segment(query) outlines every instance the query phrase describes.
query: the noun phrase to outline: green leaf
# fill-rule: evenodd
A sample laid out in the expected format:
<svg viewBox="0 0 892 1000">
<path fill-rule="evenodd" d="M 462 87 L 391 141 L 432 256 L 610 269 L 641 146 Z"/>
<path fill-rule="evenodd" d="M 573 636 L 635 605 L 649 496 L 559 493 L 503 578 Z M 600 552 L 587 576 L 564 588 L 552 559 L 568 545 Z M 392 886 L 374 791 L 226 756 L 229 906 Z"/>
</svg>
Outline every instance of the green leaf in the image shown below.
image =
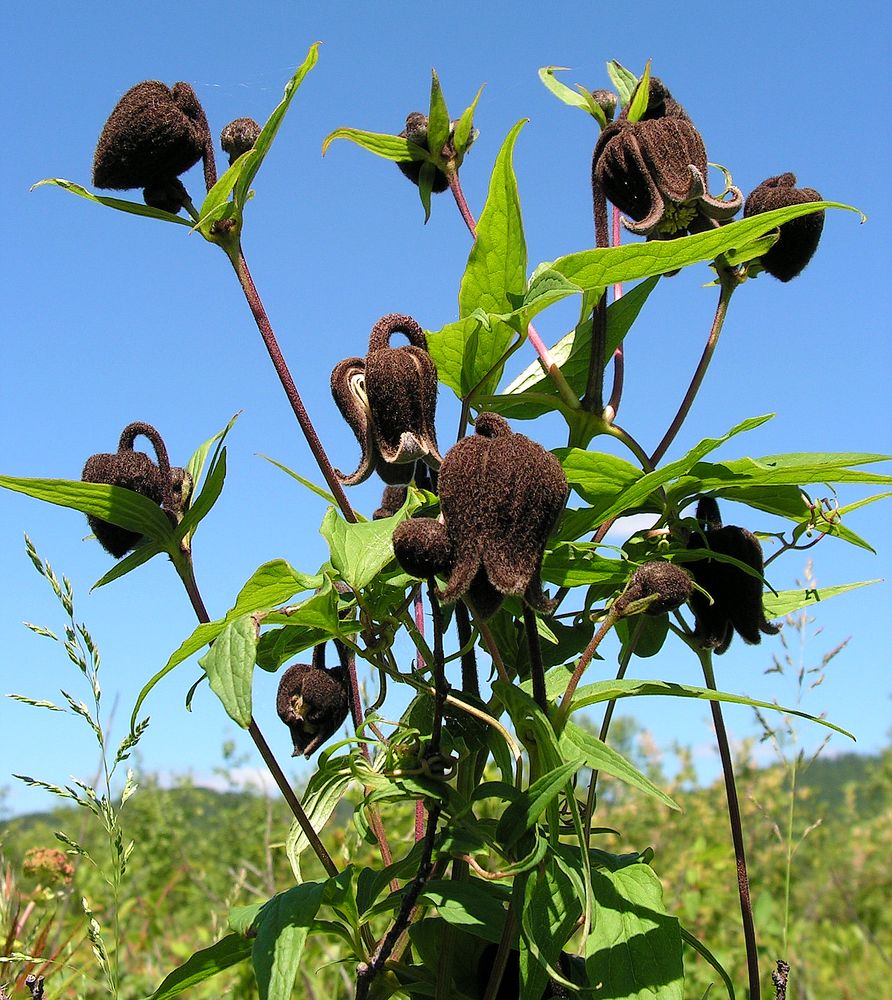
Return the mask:
<svg viewBox="0 0 892 1000">
<path fill-rule="evenodd" d="M 701 261 L 710 261 L 732 249 L 741 249 L 785 222 L 818 211 L 836 208 L 858 213 L 852 206 L 834 202 L 815 202 L 778 209 L 727 224 L 716 230 L 671 240 L 629 244 L 623 246 L 582 251 L 564 256 L 540 267 L 536 281 L 546 281 L 554 270 L 577 286 L 580 291 L 596 291 L 618 282 L 630 282 L 654 275 L 667 273 Z M 531 282 L 529 294 L 533 294 L 535 282 Z"/>
<path fill-rule="evenodd" d="M 616 559 L 609 559 L 597 554 L 595 543 L 582 543 L 560 542 L 545 554 L 542 566 L 542 578 L 546 581 L 562 587 L 571 587 L 596 583 L 610 583 L 619 586 L 628 577 L 631 566 L 627 561 Z"/>
<path fill-rule="evenodd" d="M 493 313 L 509 312 L 525 291 L 527 256 L 516 180 L 513 168 L 513 151 L 519 133 L 526 123 L 525 119 L 517 123 L 508 134 L 497 157 L 492 173 L 486 202 L 478 223 L 477 237 L 471 250 L 461 283 L 459 295 L 460 318 L 466 318 L 478 309 Z"/>
<path fill-rule="evenodd" d="M 430 162 L 425 162 L 422 167 L 419 176 L 418 187 L 419 195 L 424 211 L 424 222 L 426 225 L 429 220 L 431 212 L 431 197 L 437 168 Z"/>
<path fill-rule="evenodd" d="M 780 618 L 803 608 L 832 598 L 853 590 L 883 582 L 880 578 L 850 584 L 816 588 L 806 588 L 779 592 L 775 595 L 767 594 L 762 598 L 766 616 L 771 619 Z"/>
<path fill-rule="evenodd" d="M 540 363 L 536 361 L 529 365 L 500 395 L 486 399 L 486 405 L 507 416 L 517 419 L 533 419 L 553 408 L 553 401 L 560 397 L 552 380 L 544 372 Z M 586 389 L 592 331 L 592 319 L 589 313 L 567 334 L 552 347 L 550 353 L 571 389 L 580 397 Z M 637 284 L 607 308 L 607 326 L 605 358 L 609 361 L 617 347 L 625 338 L 659 279 L 656 275 Z M 576 291 L 562 277 L 552 272 L 548 282 L 560 279 L 557 286 L 561 298 Z M 541 283 L 536 293 L 544 292 L 552 286 Z M 529 294 L 524 302 L 531 303 Z M 542 394 L 550 398 L 542 399 Z"/>
<path fill-rule="evenodd" d="M 636 122 L 640 120 L 647 111 L 649 100 L 649 89 L 651 60 L 648 59 L 643 74 L 639 79 L 633 96 L 629 105 L 627 120 L 630 122 Z"/>
<path fill-rule="evenodd" d="M 255 924 L 256 930 L 252 953 L 254 969 L 261 1000 L 289 1000 L 294 994 L 295 982 L 307 936 L 321 904 L 326 886 L 326 882 L 306 882 L 273 896 L 262 909 Z"/>
<path fill-rule="evenodd" d="M 95 195 L 76 183 L 60 178 L 47 178 L 32 185 L 31 190 L 45 185 L 56 186 L 85 199 L 125 213 L 158 219 L 162 221 L 176 223 L 191 229 L 192 222 L 177 215 L 147 206 L 147 205 L 116 198 Z"/>
<path fill-rule="evenodd" d="M 245 960 L 251 956 L 253 943 L 241 934 L 234 933 L 226 936 L 207 948 L 197 951 L 182 965 L 168 974 L 148 1000 L 168 1000 Z"/>
<path fill-rule="evenodd" d="M 317 63 L 319 43 L 314 43 L 310 48 L 304 61 L 286 85 L 283 98 L 274 110 L 262 129 L 252 149 L 244 156 L 244 163 L 235 185 L 234 194 L 234 202 L 242 210 L 248 199 L 250 186 L 270 148 L 293 98 L 305 78 Z"/>
<path fill-rule="evenodd" d="M 229 622 L 218 636 L 208 653 L 198 661 L 208 675 L 210 687 L 220 699 L 228 715 L 242 728 L 248 729 L 252 720 L 252 681 L 258 635 L 258 625 L 251 615 L 245 615 Z"/>
<path fill-rule="evenodd" d="M 565 757 L 580 759 L 587 767 L 613 775 L 632 787 L 636 788 L 674 810 L 681 811 L 677 803 L 655 785 L 629 761 L 598 738 L 577 726 L 571 721 L 567 721 L 560 737 L 559 744 Z"/>
<path fill-rule="evenodd" d="M 249 154 L 247 152 L 239 157 L 224 173 L 213 186 L 204 199 L 198 213 L 199 221 L 193 226 L 207 238 L 211 233 L 212 226 L 220 219 L 233 214 L 233 207 L 229 202 L 229 197 L 239 177 L 246 165 Z"/>
<path fill-rule="evenodd" d="M 141 533 L 148 539 L 163 545 L 171 544 L 173 537 L 173 530 L 169 520 L 156 503 L 132 490 L 116 486 L 59 479 L 38 479 L 0 476 L 0 487 L 24 494 L 46 502 L 80 511 L 124 528 Z"/>
<path fill-rule="evenodd" d="M 456 126 L 453 141 L 456 152 L 461 155 L 466 151 L 472 139 L 473 123 L 473 116 L 483 90 L 483 84 L 478 90 L 472 102 L 462 114 Z"/>
<path fill-rule="evenodd" d="M 242 616 L 265 611 L 287 601 L 297 593 L 320 586 L 324 580 L 322 576 L 308 576 L 295 570 L 285 560 L 277 559 L 264 564 L 256 570 L 239 592 L 235 604 L 222 619 L 198 625 L 170 657 L 164 667 L 155 674 L 141 690 L 131 716 L 131 729 L 135 728 L 137 715 L 145 699 L 156 684 L 174 668 L 215 639 L 230 622 Z"/>
<path fill-rule="evenodd" d="M 599 123 L 602 128 L 606 126 L 607 122 L 603 111 L 594 99 L 589 91 L 579 86 L 577 91 L 570 88 L 554 77 L 554 72 L 567 70 L 568 67 L 555 66 L 541 67 L 538 72 L 539 78 L 546 88 L 565 104 L 582 110 L 593 116 Z"/>
<path fill-rule="evenodd" d="M 664 696 L 699 699 L 737 704 L 773 710 L 803 718 L 854 739 L 851 733 L 826 720 L 801 711 L 781 706 L 776 703 L 767 703 L 739 695 L 694 686 L 662 681 L 626 679 L 601 681 L 577 689 L 572 702 L 571 712 L 605 701 L 629 697 L 652 696 Z"/>
<path fill-rule="evenodd" d="M 226 474 L 226 450 L 224 446 L 210 468 L 200 491 L 188 508 L 177 529 L 177 538 L 183 538 L 187 535 L 193 535 L 198 525 L 210 512 L 222 492 Z"/>
<path fill-rule="evenodd" d="M 521 910 L 521 934 L 520 963 L 521 985 L 520 1000 L 541 1000 L 550 974 L 559 980 L 563 980 L 556 968 L 563 947 L 575 929 L 582 912 L 582 907 L 571 878 L 550 858 L 546 864 L 530 874 L 523 886 L 523 906 Z"/>
<path fill-rule="evenodd" d="M 318 768 L 311 777 L 302 796 L 301 804 L 308 819 L 314 830 L 320 834 L 345 792 L 348 785 L 354 779 L 349 757 L 334 757 L 327 750 L 320 758 Z M 299 824 L 295 819 L 286 838 L 285 850 L 296 880 L 302 882 L 300 858 L 309 845 L 309 840 Z"/>
<path fill-rule="evenodd" d="M 145 542 L 138 545 L 135 550 L 116 562 L 111 569 L 92 585 L 91 591 L 96 589 L 124 576 L 167 548 L 162 544 L 155 542 Z"/>
<path fill-rule="evenodd" d="M 436 907 L 441 917 L 449 924 L 460 927 L 476 936 L 495 943 L 499 941 L 505 917 L 505 905 L 507 894 L 504 887 L 477 879 L 461 882 L 442 879 L 433 879 L 427 883 L 418 900 Z"/>
<path fill-rule="evenodd" d="M 533 782 L 525 792 L 506 809 L 499 820 L 496 831 L 496 838 L 506 850 L 510 850 L 536 823 L 547 807 L 557 796 L 564 787 L 569 779 L 584 764 L 581 756 L 549 771 Z"/>
<path fill-rule="evenodd" d="M 729 1000 L 736 1000 L 735 990 L 731 978 L 719 961 L 707 947 L 694 935 L 681 926 L 682 941 L 704 958 L 720 977 L 726 989 Z"/>
<path fill-rule="evenodd" d="M 200 482 L 205 463 L 211 448 L 215 447 L 213 463 L 216 458 L 228 433 L 234 425 L 240 414 L 240 410 L 232 417 L 224 428 L 202 444 L 192 455 L 186 467 L 196 485 Z"/>
<path fill-rule="evenodd" d="M 449 115 L 436 70 L 433 69 L 432 77 L 428 121 L 428 143 L 429 149 L 434 156 L 439 156 L 443 148 L 448 141 L 451 128 Z"/>
<path fill-rule="evenodd" d="M 396 527 L 411 516 L 422 502 L 414 492 L 402 509 L 393 516 L 369 522 L 351 524 L 346 522 L 335 507 L 329 507 L 319 530 L 328 543 L 331 555 L 331 562 L 343 580 L 356 592 L 367 586 L 374 578 L 393 558 L 392 536 Z"/>
<path fill-rule="evenodd" d="M 310 480 L 302 476 L 281 463 L 261 453 L 258 453 L 259 457 L 269 462 L 293 478 L 309 490 L 329 503 L 336 506 L 337 502 L 334 496 L 327 490 L 317 485 Z M 361 515 L 357 514 L 358 519 L 365 520 Z"/>
<path fill-rule="evenodd" d="M 471 396 L 480 397 L 494 390 L 512 346 L 517 347 L 523 340 L 512 328 L 497 320 L 481 334 L 482 322 L 479 314 L 444 326 L 441 330 L 427 332 L 428 348 L 437 368 L 439 381 L 451 388 L 458 398 L 463 400 Z"/>
<path fill-rule="evenodd" d="M 394 162 L 431 161 L 431 157 L 427 150 L 403 137 L 387 134 L 370 132 L 352 128 L 343 127 L 335 130 L 326 137 L 323 143 L 322 152 L 324 156 L 332 142 L 337 139 L 344 139 L 352 142 L 380 157 Z"/>
<path fill-rule="evenodd" d="M 586 966 L 589 977 L 600 984 L 599 995 L 607 1000 L 683 1000 L 684 976 L 681 933 L 678 920 L 665 912 L 659 879 L 647 864 L 635 863 L 614 867 L 599 867 L 591 871 L 596 910 L 591 932 L 585 944 Z"/>
<path fill-rule="evenodd" d="M 638 81 L 635 75 L 616 60 L 610 60 L 607 64 L 607 72 L 618 93 L 621 107 L 626 106 L 632 98 Z"/>
</svg>

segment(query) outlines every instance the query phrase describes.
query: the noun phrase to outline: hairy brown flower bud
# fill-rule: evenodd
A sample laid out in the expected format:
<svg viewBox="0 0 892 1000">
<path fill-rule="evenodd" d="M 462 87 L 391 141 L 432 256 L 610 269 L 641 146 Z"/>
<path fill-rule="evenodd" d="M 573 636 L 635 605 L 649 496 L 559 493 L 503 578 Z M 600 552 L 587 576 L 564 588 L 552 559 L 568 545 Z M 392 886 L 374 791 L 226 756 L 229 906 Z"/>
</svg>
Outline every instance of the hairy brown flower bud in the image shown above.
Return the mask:
<svg viewBox="0 0 892 1000">
<path fill-rule="evenodd" d="M 113 110 L 101 133 L 94 157 L 93 178 L 96 187 L 111 189 L 150 188 L 162 187 L 197 163 L 210 147 L 206 116 L 190 84 L 180 82 L 169 88 L 161 81 L 145 81 L 136 85 L 125 93 Z"/>
<path fill-rule="evenodd" d="M 314 653 L 314 665 L 294 664 L 284 672 L 279 682 L 276 705 L 279 717 L 289 728 L 293 743 L 293 756 L 303 755 L 308 758 L 345 722 L 349 709 L 348 684 L 345 666 L 326 668 Z"/>
<path fill-rule="evenodd" d="M 424 332 L 415 320 L 406 315 L 390 314 L 378 320 L 371 332 L 366 358 L 350 358 L 339 363 L 332 372 L 331 389 L 336 405 L 353 430 L 362 449 L 360 464 L 354 473 L 347 475 L 336 469 L 338 477 L 347 485 L 360 484 L 375 471 L 389 485 L 404 485 L 412 481 L 417 461 L 436 469 L 442 460 L 437 445 L 435 423 L 437 384 L 436 368 L 428 352 Z M 395 348 L 389 346 L 395 333 L 403 333 L 411 343 Z"/>
<path fill-rule="evenodd" d="M 741 208 L 742 196 L 738 188 L 730 188 L 728 199 L 714 198 L 707 190 L 708 165 L 705 146 L 701 137 L 682 107 L 657 77 L 650 80 L 648 109 L 640 121 L 629 122 L 626 108 L 619 120 L 602 131 L 594 151 L 592 165 L 593 183 L 601 188 L 612 203 L 634 221 L 623 218 L 623 225 L 633 233 L 651 238 L 665 238 L 711 228 L 715 223 L 729 220 Z"/>
<path fill-rule="evenodd" d="M 693 534 L 688 543 L 688 549 L 707 548 L 719 554 L 732 557 L 756 571 L 761 576 L 754 576 L 732 564 L 709 558 L 686 564 L 696 583 L 708 593 L 712 601 L 700 591 L 694 591 L 690 601 L 695 617 L 695 636 L 704 646 L 721 655 L 728 649 L 735 630 L 748 644 L 760 644 L 762 634 L 775 635 L 780 627 L 768 621 L 764 612 L 762 575 L 764 564 L 762 549 L 757 537 L 746 529 L 736 526 L 722 526 L 717 504 L 713 498 L 703 498 L 698 505 L 697 514 L 702 532 Z"/>
<path fill-rule="evenodd" d="M 81 478 L 84 482 L 112 485 L 136 492 L 164 508 L 175 522 L 180 519 L 188 503 L 193 487 L 192 476 L 184 469 L 170 467 L 165 445 L 155 427 L 141 422 L 134 422 L 126 426 L 121 435 L 117 453 L 100 453 L 89 457 L 84 466 Z M 102 546 L 116 558 L 120 558 L 139 544 L 143 535 L 91 515 L 86 515 L 91 529 Z M 147 437 L 154 447 L 158 463 L 142 452 L 132 450 L 135 438 L 141 435 Z"/>
<path fill-rule="evenodd" d="M 406 119 L 406 128 L 398 134 L 426 150 L 430 151 L 428 143 L 428 117 L 419 112 L 411 112 Z M 402 173 L 417 186 L 419 182 L 420 176 L 424 161 L 415 161 L 397 162 L 397 166 Z M 448 188 L 448 180 L 445 173 L 437 168 L 432 184 L 432 193 L 441 193 Z"/>
<path fill-rule="evenodd" d="M 445 575 L 451 570 L 453 563 L 453 551 L 445 525 L 437 520 L 429 518 L 417 518 L 403 522 L 393 533 L 393 546 L 395 555 L 402 568 L 411 575 L 424 579 L 437 575 Z"/>
<path fill-rule="evenodd" d="M 513 433 L 506 421 L 494 413 L 481 413 L 476 420 L 476 434 L 455 444 L 444 459 L 439 478 L 441 509 L 454 559 L 442 600 L 449 602 L 468 596 L 479 616 L 490 617 L 506 595 L 522 597 L 532 608 L 545 611 L 553 606 L 542 591 L 540 569 L 544 548 L 567 499 L 568 489 L 566 477 L 557 459 L 526 436 Z"/>
<path fill-rule="evenodd" d="M 674 610 L 690 600 L 693 590 L 690 576 L 680 566 L 661 560 L 655 560 L 638 567 L 626 588 L 614 603 L 614 609 L 620 614 L 636 612 L 632 605 L 649 597 L 656 598 L 643 609 L 646 615 L 655 616 Z"/>
<path fill-rule="evenodd" d="M 762 267 L 780 281 L 787 282 L 801 273 L 816 252 L 822 232 L 824 221 L 824 212 L 820 211 L 794 219 L 780 226 L 778 240 L 760 259 Z M 744 207 L 744 217 L 750 217 L 780 208 L 823 200 L 820 193 L 812 188 L 795 188 L 796 178 L 793 173 L 788 173 L 769 178 L 756 187 L 746 200 Z"/>
<path fill-rule="evenodd" d="M 225 126 L 221 132 L 220 141 L 222 150 L 228 154 L 230 166 L 240 156 L 252 149 L 261 131 L 260 125 L 254 119 L 247 117 L 241 117 L 234 120 Z"/>
<path fill-rule="evenodd" d="M 615 113 L 618 102 L 618 98 L 615 93 L 607 89 L 598 88 L 592 91 L 592 96 L 603 112 L 608 123 L 612 121 Z"/>
</svg>

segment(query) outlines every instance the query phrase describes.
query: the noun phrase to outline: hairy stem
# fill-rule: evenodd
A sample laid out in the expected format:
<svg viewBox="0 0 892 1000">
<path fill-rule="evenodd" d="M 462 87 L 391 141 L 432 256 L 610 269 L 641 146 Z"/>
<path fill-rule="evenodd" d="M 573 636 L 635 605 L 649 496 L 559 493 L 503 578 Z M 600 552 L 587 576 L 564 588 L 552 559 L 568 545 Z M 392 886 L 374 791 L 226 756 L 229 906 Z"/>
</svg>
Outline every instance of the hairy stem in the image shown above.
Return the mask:
<svg viewBox="0 0 892 1000">
<path fill-rule="evenodd" d="M 607 313 L 606 288 L 592 312 L 592 336 L 586 388 L 582 403 L 583 408 L 590 413 L 601 415 L 603 411 L 603 380 L 605 364 Z M 596 248 L 606 248 L 609 244 L 606 196 L 596 181 L 593 162 L 592 169 L 592 185 Z"/>
<path fill-rule="evenodd" d="M 321 472 L 343 515 L 348 522 L 356 523 L 356 516 L 336 475 L 302 400 L 280 348 L 259 294 L 255 286 L 243 253 L 239 250 L 238 255 L 230 257 L 234 269 L 271 360 L 291 406 L 307 442 Z"/>
<path fill-rule="evenodd" d="M 591 661 L 601 642 L 615 624 L 620 616 L 613 605 L 608 611 L 601 625 L 581 655 L 563 695 L 555 720 L 555 731 L 559 733 L 569 715 L 573 695 L 586 668 Z"/>
<path fill-rule="evenodd" d="M 315 831 L 290 784 L 252 716 L 249 724 L 248 731 L 279 789 L 308 840 L 311 847 L 329 876 L 337 875 L 339 870 Z M 199 622 L 207 624 L 211 620 L 198 588 L 190 557 L 186 557 L 175 565 Z"/>
<path fill-rule="evenodd" d="M 716 348 L 733 292 L 739 283 L 739 279 L 734 272 L 723 266 L 718 266 L 718 278 L 720 285 L 720 295 L 705 347 L 686 393 L 674 418 L 659 444 L 650 457 L 651 466 L 656 466 L 665 454 L 677 435 L 693 404 Z"/>
<path fill-rule="evenodd" d="M 750 1000 L 760 1000 L 761 996 L 757 946 L 745 850 L 742 822 L 729 742 L 719 701 L 711 701 L 710 705 L 723 772 L 731 831 L 736 863 L 738 889 L 746 952 Z M 717 691 L 710 651 L 697 649 L 707 688 Z"/>
</svg>

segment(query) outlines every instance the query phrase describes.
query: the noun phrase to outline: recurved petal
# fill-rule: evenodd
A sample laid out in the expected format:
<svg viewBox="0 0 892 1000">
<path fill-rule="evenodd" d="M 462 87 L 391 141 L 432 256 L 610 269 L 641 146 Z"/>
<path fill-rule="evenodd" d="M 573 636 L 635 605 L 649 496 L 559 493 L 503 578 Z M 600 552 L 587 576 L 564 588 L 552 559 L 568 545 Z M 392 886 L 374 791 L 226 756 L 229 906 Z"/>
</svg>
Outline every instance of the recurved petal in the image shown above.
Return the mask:
<svg viewBox="0 0 892 1000">
<path fill-rule="evenodd" d="M 365 362 L 362 358 L 354 357 L 342 361 L 334 368 L 331 378 L 331 389 L 333 398 L 340 412 L 355 434 L 362 452 L 359 466 L 354 473 L 347 475 L 336 469 L 336 475 L 346 485 L 355 485 L 364 481 L 372 474 L 375 466 L 374 441 L 368 401 L 365 386 Z"/>
</svg>

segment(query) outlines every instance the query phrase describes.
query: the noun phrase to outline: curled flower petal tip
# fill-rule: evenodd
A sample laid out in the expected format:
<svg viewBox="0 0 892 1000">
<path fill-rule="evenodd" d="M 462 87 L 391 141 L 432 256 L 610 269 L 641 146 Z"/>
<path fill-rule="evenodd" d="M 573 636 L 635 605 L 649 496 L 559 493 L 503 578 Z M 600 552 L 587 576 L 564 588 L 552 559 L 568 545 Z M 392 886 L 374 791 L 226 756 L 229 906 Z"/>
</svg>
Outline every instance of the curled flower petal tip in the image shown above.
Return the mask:
<svg viewBox="0 0 892 1000">
<path fill-rule="evenodd" d="M 428 352 L 424 332 L 415 320 L 406 315 L 390 314 L 378 320 L 371 332 L 368 355 L 364 358 L 350 358 L 338 364 L 332 372 L 331 389 L 336 405 L 353 431 L 362 450 L 359 467 L 352 474 L 336 473 L 346 486 L 363 482 L 375 471 L 387 485 L 404 485 L 412 481 L 417 461 L 438 469 L 442 459 L 437 445 L 435 423 L 437 384 L 436 368 Z M 405 335 L 410 344 L 391 348 L 390 341 L 396 332 Z"/>
</svg>

